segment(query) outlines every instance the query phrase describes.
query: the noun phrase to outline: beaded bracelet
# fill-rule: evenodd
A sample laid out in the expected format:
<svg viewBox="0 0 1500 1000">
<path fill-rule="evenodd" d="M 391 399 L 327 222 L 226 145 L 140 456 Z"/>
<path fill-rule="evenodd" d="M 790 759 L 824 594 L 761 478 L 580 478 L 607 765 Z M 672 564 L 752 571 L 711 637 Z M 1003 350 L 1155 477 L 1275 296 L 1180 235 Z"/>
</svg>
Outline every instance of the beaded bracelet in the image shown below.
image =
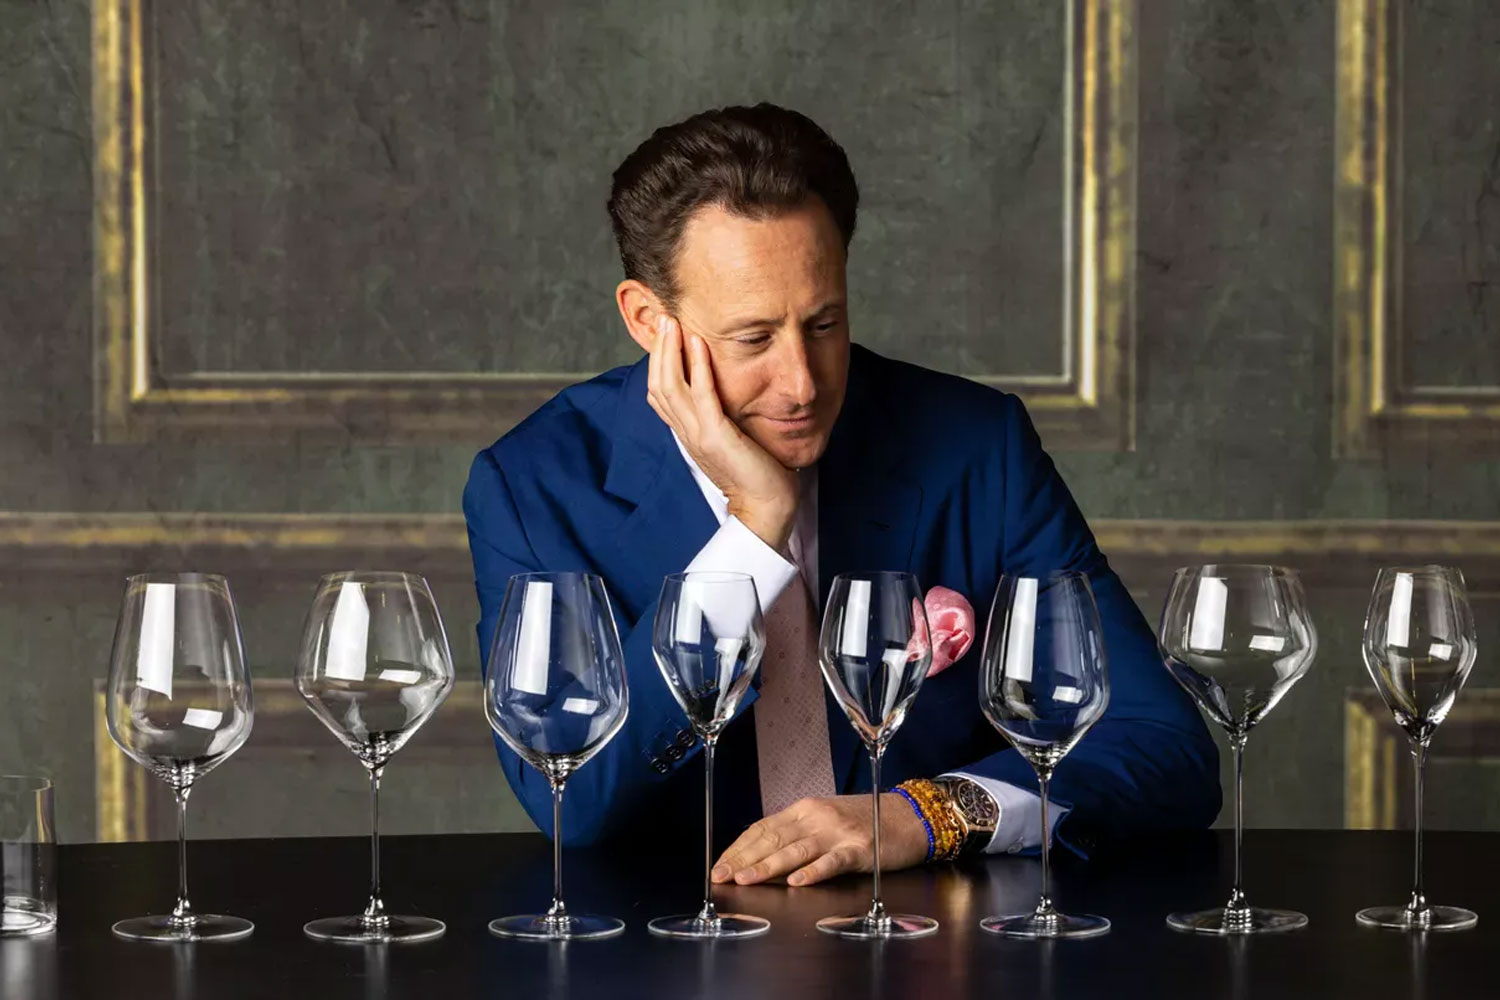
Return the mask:
<svg viewBox="0 0 1500 1000">
<path fill-rule="evenodd" d="M 913 796 L 904 788 L 897 786 L 892 790 L 897 794 L 903 797 L 910 805 L 923 826 L 926 834 L 928 846 L 925 862 L 932 862 L 935 851 L 935 836 L 932 825 L 924 814 L 921 807 Z"/>
<path fill-rule="evenodd" d="M 932 833 L 932 849 L 928 860 L 947 860 L 957 857 L 965 840 L 966 832 L 956 811 L 944 790 L 928 779 L 914 779 L 900 784 L 895 791 L 906 793 Z"/>
</svg>

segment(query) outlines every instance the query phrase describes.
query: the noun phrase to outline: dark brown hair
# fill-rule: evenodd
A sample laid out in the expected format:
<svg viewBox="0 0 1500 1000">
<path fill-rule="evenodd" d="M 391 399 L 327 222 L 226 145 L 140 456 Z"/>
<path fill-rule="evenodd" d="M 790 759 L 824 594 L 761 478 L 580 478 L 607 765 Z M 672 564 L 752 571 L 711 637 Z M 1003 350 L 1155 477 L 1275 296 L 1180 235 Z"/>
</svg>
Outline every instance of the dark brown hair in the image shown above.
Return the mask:
<svg viewBox="0 0 1500 1000">
<path fill-rule="evenodd" d="M 626 277 L 643 282 L 674 309 L 677 295 L 673 266 L 681 233 L 694 210 L 715 203 L 736 214 L 756 220 L 795 207 L 815 195 L 827 206 L 843 237 L 846 253 L 855 228 L 858 199 L 857 185 L 844 150 L 818 125 L 799 112 L 762 102 L 754 107 L 734 106 L 702 112 L 680 122 L 659 128 L 627 157 L 614 172 L 608 209 Z"/>
</svg>

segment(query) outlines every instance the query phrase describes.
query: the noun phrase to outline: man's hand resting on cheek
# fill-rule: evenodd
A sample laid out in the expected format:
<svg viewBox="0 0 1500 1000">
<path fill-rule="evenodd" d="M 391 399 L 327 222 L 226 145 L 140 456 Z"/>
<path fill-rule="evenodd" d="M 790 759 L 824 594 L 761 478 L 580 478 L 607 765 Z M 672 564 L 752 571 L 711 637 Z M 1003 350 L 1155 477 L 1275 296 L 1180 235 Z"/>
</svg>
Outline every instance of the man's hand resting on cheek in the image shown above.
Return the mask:
<svg viewBox="0 0 1500 1000">
<path fill-rule="evenodd" d="M 667 423 L 700 468 L 726 496 L 729 512 L 774 549 L 783 551 L 794 524 L 798 496 L 797 477 L 748 436 L 726 415 L 715 387 L 708 346 L 700 336 L 690 332 L 685 337 L 676 319 L 662 314 L 657 323 L 657 335 L 649 356 L 647 400 L 655 412 Z"/>
<path fill-rule="evenodd" d="M 843 873 L 872 871 L 874 862 L 871 796 L 863 794 L 800 800 L 784 810 L 752 824 L 717 861 L 710 876 L 715 883 L 753 884 L 785 875 L 790 886 L 809 885 Z M 881 798 L 881 870 L 903 869 L 924 862 L 928 851 L 927 832 L 903 796 L 885 792 Z"/>
</svg>

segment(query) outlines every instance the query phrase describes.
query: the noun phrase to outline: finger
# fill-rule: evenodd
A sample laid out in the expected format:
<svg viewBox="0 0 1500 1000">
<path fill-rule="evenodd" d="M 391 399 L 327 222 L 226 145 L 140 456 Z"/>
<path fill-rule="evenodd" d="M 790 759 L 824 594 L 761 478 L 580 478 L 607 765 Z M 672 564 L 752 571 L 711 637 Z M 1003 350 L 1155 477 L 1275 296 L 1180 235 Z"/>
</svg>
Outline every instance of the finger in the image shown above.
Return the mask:
<svg viewBox="0 0 1500 1000">
<path fill-rule="evenodd" d="M 812 862 L 824 854 L 824 845 L 815 837 L 803 837 L 774 852 L 762 860 L 735 874 L 735 881 L 742 885 L 752 884 L 784 875 Z"/>
<path fill-rule="evenodd" d="M 648 364 L 648 401 L 653 408 L 680 438 L 687 432 L 683 418 L 690 415 L 690 408 L 684 401 L 686 397 L 685 388 L 679 388 L 682 382 L 680 374 L 681 364 L 680 330 L 669 316 L 661 314 L 656 321 L 657 337 L 653 345 Z"/>
<path fill-rule="evenodd" d="M 841 846 L 827 852 L 809 864 L 788 876 L 787 883 L 792 886 L 801 886 L 814 884 L 843 873 L 864 869 L 853 849 L 847 846 Z"/>
<path fill-rule="evenodd" d="M 793 839 L 793 830 L 782 812 L 751 825 L 723 854 L 712 870 L 711 876 L 715 881 L 724 882 L 732 878 L 738 873 L 780 849 Z"/>
<path fill-rule="evenodd" d="M 696 334 L 687 334 L 689 373 L 688 389 L 695 402 L 701 407 L 710 407 L 722 412 L 722 407 L 716 393 L 709 351 L 705 341 Z"/>
<path fill-rule="evenodd" d="M 663 317 L 662 356 L 660 360 L 659 379 L 657 389 L 658 395 L 681 424 L 692 414 L 692 402 L 684 373 L 682 333 L 678 323 L 669 317 Z"/>
<path fill-rule="evenodd" d="M 657 333 L 648 355 L 647 399 L 652 408 L 670 424 L 667 413 L 665 413 L 662 405 L 660 387 L 662 379 L 662 361 L 664 354 L 664 325 L 659 317 L 656 325 Z"/>
</svg>

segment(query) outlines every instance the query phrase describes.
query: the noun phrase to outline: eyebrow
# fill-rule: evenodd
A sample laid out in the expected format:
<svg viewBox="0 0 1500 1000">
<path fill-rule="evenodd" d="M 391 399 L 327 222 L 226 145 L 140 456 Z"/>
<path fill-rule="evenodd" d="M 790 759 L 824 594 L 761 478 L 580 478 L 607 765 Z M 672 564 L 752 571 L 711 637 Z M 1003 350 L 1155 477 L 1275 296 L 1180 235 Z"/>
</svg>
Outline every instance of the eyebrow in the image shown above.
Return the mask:
<svg viewBox="0 0 1500 1000">
<path fill-rule="evenodd" d="M 737 319 L 725 324 L 720 331 L 721 335 L 726 335 L 761 326 L 775 326 L 780 322 L 779 318 L 755 318 Z M 813 321 L 831 312 L 845 307 L 845 303 L 838 300 L 830 300 L 820 306 L 806 317 L 805 322 Z"/>
</svg>

